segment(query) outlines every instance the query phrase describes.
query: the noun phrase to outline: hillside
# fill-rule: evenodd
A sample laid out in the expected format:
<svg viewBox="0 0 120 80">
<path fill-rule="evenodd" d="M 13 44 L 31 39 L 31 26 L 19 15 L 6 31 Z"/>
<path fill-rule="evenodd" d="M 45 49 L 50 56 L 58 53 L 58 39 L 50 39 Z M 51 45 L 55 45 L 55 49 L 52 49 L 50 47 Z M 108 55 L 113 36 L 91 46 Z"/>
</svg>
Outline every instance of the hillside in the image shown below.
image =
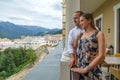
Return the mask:
<svg viewBox="0 0 120 80">
<path fill-rule="evenodd" d="M 13 39 L 20 38 L 22 36 L 42 36 L 46 34 L 56 34 L 60 33 L 61 35 L 62 31 L 61 29 L 49 29 L 42 27 L 38 26 L 34 26 L 22 25 L 16 25 L 12 23 L 8 22 L 0 22 L 0 38 L 6 38 Z"/>
</svg>

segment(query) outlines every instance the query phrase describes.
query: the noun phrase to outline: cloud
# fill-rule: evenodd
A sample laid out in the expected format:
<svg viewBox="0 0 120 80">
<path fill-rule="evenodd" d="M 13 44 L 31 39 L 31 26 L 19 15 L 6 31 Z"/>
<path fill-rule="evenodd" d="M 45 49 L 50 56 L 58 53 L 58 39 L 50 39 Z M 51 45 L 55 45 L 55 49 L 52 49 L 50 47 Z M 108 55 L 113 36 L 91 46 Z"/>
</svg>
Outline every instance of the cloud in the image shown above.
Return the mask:
<svg viewBox="0 0 120 80">
<path fill-rule="evenodd" d="M 62 26 L 62 7 L 61 0 L 0 0 L 0 11 L 1 9 L 0 16 L 0 20 L 4 21 L 8 21 L 12 22 L 16 24 L 27 25 L 34 25 L 41 26 L 47 28 L 61 28 Z"/>
<path fill-rule="evenodd" d="M 62 10 L 62 6 L 58 4 L 61 4 L 57 2 L 58 3 L 53 4 L 53 6 L 52 6 L 54 10 L 56 10 L 57 12 L 57 10 L 61 11 Z"/>
</svg>

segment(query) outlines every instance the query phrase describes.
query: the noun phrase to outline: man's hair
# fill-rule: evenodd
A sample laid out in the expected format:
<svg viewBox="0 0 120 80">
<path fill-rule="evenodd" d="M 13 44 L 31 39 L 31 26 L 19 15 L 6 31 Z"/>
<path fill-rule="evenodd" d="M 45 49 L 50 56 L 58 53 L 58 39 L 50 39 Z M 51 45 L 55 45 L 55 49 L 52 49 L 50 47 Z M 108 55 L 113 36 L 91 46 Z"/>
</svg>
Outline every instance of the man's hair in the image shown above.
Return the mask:
<svg viewBox="0 0 120 80">
<path fill-rule="evenodd" d="M 76 11 L 73 13 L 79 13 L 80 15 L 80 16 L 84 14 L 84 12 L 80 11 Z"/>
</svg>

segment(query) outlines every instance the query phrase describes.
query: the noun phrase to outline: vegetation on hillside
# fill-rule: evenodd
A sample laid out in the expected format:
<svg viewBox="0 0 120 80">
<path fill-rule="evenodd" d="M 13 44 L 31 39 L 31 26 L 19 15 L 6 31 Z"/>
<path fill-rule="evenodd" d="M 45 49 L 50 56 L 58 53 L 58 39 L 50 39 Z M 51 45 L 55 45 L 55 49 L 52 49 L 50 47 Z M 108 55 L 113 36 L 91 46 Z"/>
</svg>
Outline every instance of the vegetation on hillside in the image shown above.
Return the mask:
<svg viewBox="0 0 120 80">
<path fill-rule="evenodd" d="M 35 61 L 37 57 L 34 50 L 30 48 L 29 49 L 19 48 L 11 49 L 13 48 L 9 48 L 5 49 L 5 50 L 0 52 L 0 78 L 2 79 L 3 77 L 3 79 L 12 75 L 13 74 L 18 72 L 22 69 L 29 63 L 34 63 L 34 61 Z"/>
</svg>

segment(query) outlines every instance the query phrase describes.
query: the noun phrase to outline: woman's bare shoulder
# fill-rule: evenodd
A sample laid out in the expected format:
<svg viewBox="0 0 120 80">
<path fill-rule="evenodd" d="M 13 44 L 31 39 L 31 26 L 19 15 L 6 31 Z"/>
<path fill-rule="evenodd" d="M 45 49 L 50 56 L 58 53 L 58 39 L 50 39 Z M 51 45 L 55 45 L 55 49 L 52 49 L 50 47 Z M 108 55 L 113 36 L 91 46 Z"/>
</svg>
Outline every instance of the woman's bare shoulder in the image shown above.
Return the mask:
<svg viewBox="0 0 120 80">
<path fill-rule="evenodd" d="M 95 36 L 98 37 L 102 37 L 103 36 L 104 38 L 104 32 L 103 31 L 99 31 L 97 35 Z"/>
</svg>

